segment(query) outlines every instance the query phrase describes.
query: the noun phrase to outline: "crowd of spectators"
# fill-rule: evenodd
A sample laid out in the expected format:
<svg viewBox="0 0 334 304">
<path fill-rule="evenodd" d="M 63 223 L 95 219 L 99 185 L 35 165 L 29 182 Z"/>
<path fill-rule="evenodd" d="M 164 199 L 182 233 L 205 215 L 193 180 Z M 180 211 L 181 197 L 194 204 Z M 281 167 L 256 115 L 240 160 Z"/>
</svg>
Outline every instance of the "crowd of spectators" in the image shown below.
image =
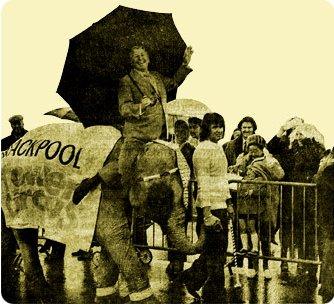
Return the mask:
<svg viewBox="0 0 334 304">
<path fill-rule="evenodd" d="M 289 119 L 280 129 L 267 144 L 262 136 L 255 134 L 258 126 L 252 117 L 244 117 L 233 132 L 231 140 L 222 145 L 227 162 L 227 171 L 242 176 L 244 181 L 279 181 L 301 183 L 294 186 L 288 184 L 284 186 L 241 183 L 237 191 L 231 191 L 231 198 L 228 198 L 236 211 L 238 220 L 234 220 L 234 230 L 238 237 L 237 251 L 256 256 L 261 252 L 263 256 L 271 257 L 272 253 L 270 249 L 272 243 L 277 245 L 278 234 L 281 247 L 281 257 L 315 261 L 317 257 L 316 249 L 319 245 L 319 257 L 327 259 L 327 268 L 329 264 L 328 259 L 333 259 L 328 255 L 329 245 L 333 239 L 333 191 L 329 176 L 333 166 L 333 151 L 325 151 L 323 135 L 313 125 L 305 123 L 303 119 L 296 117 Z M 188 122 L 179 119 L 175 124 L 176 139 L 189 164 L 195 170 L 195 180 L 200 173 L 196 167 L 203 168 L 203 163 L 211 159 L 207 149 L 199 167 L 196 156 L 192 159 L 195 163 L 189 162 L 192 154 L 199 154 L 200 150 L 191 144 L 196 139 L 196 133 L 186 139 L 187 130 L 195 118 L 189 118 Z M 297 274 L 298 279 L 303 278 L 307 284 L 316 285 L 318 281 L 317 276 L 317 265 L 310 263 L 298 263 Z M 193 268 L 199 273 L 204 273 L 201 264 L 197 259 L 192 267 L 181 274 L 183 281 L 191 293 L 200 288 L 201 284 L 196 287 L 194 275 L 189 274 Z M 327 280 L 332 276 L 323 274 L 324 266 L 321 275 L 323 297 L 332 293 Z M 288 263 L 284 261 L 281 265 L 281 279 L 286 283 L 292 276 Z M 199 206 L 200 196 L 195 203 L 197 207 L 197 234 L 203 222 L 203 206 Z M 269 279 L 272 275 L 268 259 L 263 259 L 264 276 Z M 319 182 L 319 195 L 317 201 L 314 187 L 303 187 L 303 183 L 312 183 Z M 199 186 L 199 195 L 207 188 L 212 192 L 212 181 Z M 250 257 L 248 267 L 257 269 L 253 264 L 256 259 Z M 243 258 L 239 258 L 239 266 L 243 266 Z M 215 267 L 219 270 L 219 264 L 216 259 Z M 315 219 L 319 213 L 317 225 Z M 223 248 L 222 253 L 227 252 Z M 206 198 L 206 202 L 211 200 Z"/>
</svg>

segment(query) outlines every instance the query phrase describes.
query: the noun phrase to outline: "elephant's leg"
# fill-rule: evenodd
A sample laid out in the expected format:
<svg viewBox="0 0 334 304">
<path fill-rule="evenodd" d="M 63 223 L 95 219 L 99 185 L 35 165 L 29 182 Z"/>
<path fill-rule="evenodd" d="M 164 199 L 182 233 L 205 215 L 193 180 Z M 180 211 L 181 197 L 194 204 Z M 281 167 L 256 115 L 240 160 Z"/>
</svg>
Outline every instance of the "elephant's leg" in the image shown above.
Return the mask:
<svg viewBox="0 0 334 304">
<path fill-rule="evenodd" d="M 125 212 L 124 201 L 120 192 L 107 190 L 103 187 L 101 201 L 97 220 L 96 235 L 100 245 L 106 249 L 107 253 L 110 257 L 117 265 L 125 280 L 127 282 L 130 294 L 130 299 L 135 300 L 150 298 L 152 295 L 147 274 L 139 260 L 131 240 L 130 229 Z M 115 272 L 115 280 L 117 280 L 118 272 Z"/>
<path fill-rule="evenodd" d="M 94 277 L 97 288 L 96 289 L 96 295 L 95 302 L 98 303 L 113 302 L 118 303 L 119 285 L 118 279 L 119 275 L 119 269 L 115 262 L 111 259 L 108 253 L 103 246 L 101 250 L 99 257 L 98 264 L 94 269 L 93 274 L 94 272 Z"/>
<path fill-rule="evenodd" d="M 52 296 L 51 291 L 48 284 L 45 279 L 38 255 L 38 229 L 13 229 L 14 234 L 19 246 L 21 253 L 23 261 L 23 265 L 25 274 L 25 279 L 28 292 L 34 296 L 52 303 Z"/>
<path fill-rule="evenodd" d="M 14 270 L 14 266 L 16 254 L 16 250 L 17 244 L 12 230 L 6 226 L 4 215 L 1 208 L 1 292 L 3 297 L 7 302 L 11 303 L 15 303 L 19 297 L 16 292 L 19 281 L 18 272 Z"/>
<path fill-rule="evenodd" d="M 23 261 L 24 267 L 24 271 L 27 277 L 32 278 L 44 278 L 42 267 L 39 260 L 38 251 L 38 229 L 14 229 L 14 234 L 19 246 L 21 253 Z"/>
</svg>

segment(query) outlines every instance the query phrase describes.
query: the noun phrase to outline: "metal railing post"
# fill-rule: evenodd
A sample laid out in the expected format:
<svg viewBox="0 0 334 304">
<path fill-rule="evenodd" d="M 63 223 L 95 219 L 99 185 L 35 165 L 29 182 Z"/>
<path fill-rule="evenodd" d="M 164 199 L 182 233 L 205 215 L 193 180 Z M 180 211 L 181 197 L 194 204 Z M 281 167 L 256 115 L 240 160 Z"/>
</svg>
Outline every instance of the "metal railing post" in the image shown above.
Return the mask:
<svg viewBox="0 0 334 304">
<path fill-rule="evenodd" d="M 295 257 L 294 244 L 294 189 L 295 191 L 294 186 L 292 186 L 291 193 L 291 250 L 290 254 L 291 258 L 293 258 Z"/>
<path fill-rule="evenodd" d="M 303 187 L 303 256 L 305 259 L 306 255 L 306 239 L 305 222 L 306 220 L 305 215 L 305 211 L 306 195 L 306 189 L 307 188 Z"/>
</svg>

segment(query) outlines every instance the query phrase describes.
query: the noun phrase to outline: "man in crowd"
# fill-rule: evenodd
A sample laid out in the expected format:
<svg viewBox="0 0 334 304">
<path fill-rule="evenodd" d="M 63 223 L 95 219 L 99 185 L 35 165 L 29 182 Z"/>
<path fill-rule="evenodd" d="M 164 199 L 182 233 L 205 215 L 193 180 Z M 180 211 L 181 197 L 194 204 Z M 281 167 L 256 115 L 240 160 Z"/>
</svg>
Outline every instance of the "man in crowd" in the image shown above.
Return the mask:
<svg viewBox="0 0 334 304">
<path fill-rule="evenodd" d="M 12 276 L 7 276 L 8 269 L 12 269 L 13 262 L 15 257 L 16 253 L 17 244 L 15 238 L 11 229 L 6 226 L 4 215 L 3 211 L 1 209 L 1 274 L 1 289 L 3 297 L 7 300 L 11 302 L 13 295 L 12 290 L 12 286 L 13 282 L 11 280 Z M 11 145 L 25 134 L 28 132 L 24 128 L 23 117 L 20 115 L 15 115 L 11 117 L 10 116 L 9 120 L 12 130 L 11 135 L 6 137 L 1 140 L 1 151 L 7 150 Z"/>
<path fill-rule="evenodd" d="M 322 264 L 320 274 L 321 289 L 319 290 L 319 294 L 322 295 L 324 303 L 328 303 L 333 298 L 334 292 L 334 278 L 333 274 L 334 270 L 334 258 L 333 254 L 334 240 L 334 146 L 331 151 L 323 158 L 320 164 L 318 172 L 315 178 L 318 188 L 318 202 L 319 218 L 318 216 L 319 224 L 319 253 Z"/>
<path fill-rule="evenodd" d="M 294 178 L 292 174 L 294 164 L 290 146 L 289 136 L 296 127 L 304 123 L 304 120 L 298 117 L 293 117 L 285 122 L 279 129 L 276 135 L 268 142 L 267 147 L 268 151 L 279 161 L 285 173 L 283 181 L 294 181 Z M 291 251 L 291 241 L 292 237 L 291 232 L 291 217 L 292 213 L 291 206 L 291 186 L 286 187 L 282 187 L 282 209 L 281 213 L 282 221 L 282 227 L 280 227 L 282 236 L 281 245 L 281 257 L 287 257 L 289 248 Z M 286 280 L 288 277 L 288 262 L 281 262 L 281 273 L 282 279 Z"/>
<path fill-rule="evenodd" d="M 315 126 L 305 123 L 299 118 L 295 117 L 287 121 L 280 129 L 278 133 L 268 144 L 268 149 L 280 162 L 286 174 L 285 180 L 290 182 L 309 183 L 317 172 L 324 151 L 323 138 L 322 134 L 317 130 Z M 316 194 L 314 189 L 309 187 L 294 187 L 288 186 L 283 188 L 282 199 L 282 239 L 281 256 L 286 257 L 289 249 L 290 256 L 294 257 L 296 248 L 298 252 L 298 258 L 315 260 L 316 256 L 315 245 L 317 237 L 317 228 L 315 224 L 311 219 L 315 219 L 316 215 L 315 196 Z M 298 264 L 297 273 L 308 284 L 317 284 L 317 279 L 316 277 L 317 269 L 316 265 L 308 264 Z M 287 263 L 282 262 L 281 266 L 282 276 L 284 280 L 288 279 L 289 272 Z"/>
<path fill-rule="evenodd" d="M 195 147 L 198 145 L 200 137 L 201 119 L 200 119 L 196 117 L 190 117 L 188 120 L 190 135 L 189 140 L 188 138 L 189 143 Z"/>
<path fill-rule="evenodd" d="M 192 174 L 193 172 L 193 164 L 192 159 L 195 148 L 189 141 L 190 128 L 189 127 L 186 121 L 181 120 L 177 120 L 174 125 L 174 129 L 176 141 L 180 149 L 188 164 L 191 171 Z"/>
<path fill-rule="evenodd" d="M 11 117 L 10 116 L 9 120 L 12 130 L 11 135 L 10 135 L 6 137 L 1 140 L 1 151 L 5 151 L 6 150 L 16 141 L 27 133 L 27 130 L 24 129 L 24 125 L 23 118 L 21 115 L 15 115 Z"/>
<path fill-rule="evenodd" d="M 193 163 L 192 159 L 195 149 L 195 147 L 191 145 L 188 141 L 189 135 L 189 127 L 186 121 L 182 120 L 177 120 L 174 124 L 174 130 L 176 142 L 185 158 L 190 169 L 191 175 L 191 179 L 193 179 Z M 184 263 L 187 259 L 187 256 L 184 254 L 176 252 L 168 252 L 168 259 L 170 263 L 167 268 L 166 271 L 170 278 L 171 279 L 175 278 L 176 275 L 183 270 Z M 193 194 L 190 190 L 189 192 L 188 209 L 187 211 L 185 227 L 187 228 L 188 223 L 191 219 L 192 215 L 192 207 L 190 195 Z M 173 246 L 172 244 L 168 246 Z"/>
</svg>

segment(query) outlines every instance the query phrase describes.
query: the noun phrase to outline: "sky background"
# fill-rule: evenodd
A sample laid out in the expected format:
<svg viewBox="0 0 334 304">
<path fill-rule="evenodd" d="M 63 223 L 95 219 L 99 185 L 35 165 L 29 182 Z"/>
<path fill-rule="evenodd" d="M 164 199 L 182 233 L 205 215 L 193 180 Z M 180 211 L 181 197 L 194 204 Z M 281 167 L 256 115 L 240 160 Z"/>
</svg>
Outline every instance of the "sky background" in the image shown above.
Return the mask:
<svg viewBox="0 0 334 304">
<path fill-rule="evenodd" d="M 24 115 L 25 128 L 29 130 L 48 123 L 61 122 L 60 119 L 42 115 L 47 111 L 69 105 L 56 92 L 67 53 L 69 39 L 76 35 L 120 5 L 147 10 L 173 13 L 174 22 L 187 45 L 192 45 L 195 51 L 190 65 L 194 70 L 178 90 L 178 98 L 189 98 L 202 101 L 214 111 L 223 115 L 226 123 L 226 134 L 225 141 L 229 139 L 233 130 L 243 116 L 253 116 L 258 124 L 258 133 L 269 140 L 287 119 L 294 116 L 302 117 L 307 122 L 314 124 L 325 137 L 326 148 L 334 147 L 333 117 L 334 103 L 334 0 L 282 0 L 278 1 L 268 0 L 191 1 L 168 0 L 113 1 L 99 0 L 11 0 L 2 5 L 1 27 L 2 35 L 2 137 L 9 135 L 11 130 L 8 118 L 14 114 Z"/>
</svg>

